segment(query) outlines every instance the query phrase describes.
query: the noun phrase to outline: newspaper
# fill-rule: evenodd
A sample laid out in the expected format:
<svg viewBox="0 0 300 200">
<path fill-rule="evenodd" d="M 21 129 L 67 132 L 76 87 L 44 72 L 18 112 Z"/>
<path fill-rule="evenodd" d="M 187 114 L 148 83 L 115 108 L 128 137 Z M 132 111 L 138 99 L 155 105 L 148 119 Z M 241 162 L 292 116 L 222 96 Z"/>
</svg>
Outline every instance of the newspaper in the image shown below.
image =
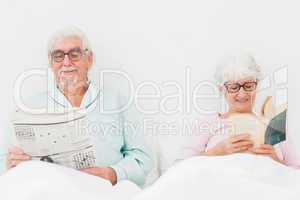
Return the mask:
<svg viewBox="0 0 300 200">
<path fill-rule="evenodd" d="M 77 169 L 79 169 L 94 166 L 96 162 L 96 153 L 91 139 L 88 133 L 87 126 L 88 124 L 86 112 L 83 110 L 72 110 L 62 113 L 38 114 L 30 114 L 18 111 L 16 111 L 14 120 L 12 121 L 14 132 L 16 146 L 20 148 L 27 154 L 31 156 L 33 160 L 40 160 L 54 163 Z"/>
</svg>

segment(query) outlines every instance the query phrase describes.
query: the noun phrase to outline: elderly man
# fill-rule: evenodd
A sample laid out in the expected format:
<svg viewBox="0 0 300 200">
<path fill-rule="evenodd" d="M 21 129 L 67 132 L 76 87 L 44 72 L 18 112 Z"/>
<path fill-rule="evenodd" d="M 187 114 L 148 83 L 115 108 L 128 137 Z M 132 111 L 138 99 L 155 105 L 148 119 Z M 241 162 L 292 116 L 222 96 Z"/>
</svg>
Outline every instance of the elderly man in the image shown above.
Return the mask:
<svg viewBox="0 0 300 200">
<path fill-rule="evenodd" d="M 113 184 L 125 179 L 129 180 L 140 186 L 144 184 L 146 176 L 152 168 L 153 162 L 150 151 L 146 146 L 143 135 L 140 129 L 136 130 L 126 127 L 126 123 L 131 122 L 136 123 L 138 119 L 134 118 L 135 114 L 134 109 L 128 109 L 123 112 L 103 112 L 109 110 L 119 110 L 122 106 L 122 101 L 119 94 L 100 90 L 96 84 L 89 80 L 88 73 L 92 66 L 94 57 L 91 48 L 87 39 L 83 32 L 76 28 L 69 28 L 58 32 L 49 40 L 48 51 L 48 57 L 52 72 L 54 87 L 47 87 L 50 89 L 44 94 L 39 94 L 30 100 L 31 104 L 36 107 L 43 107 L 47 106 L 48 111 L 55 111 L 74 107 L 79 108 L 84 108 L 88 110 L 89 126 L 94 128 L 88 129 L 96 148 L 97 160 L 96 166 L 88 168 L 82 169 L 82 171 L 108 180 Z M 14 147 L 9 150 L 7 158 L 7 168 L 10 169 L 22 162 L 30 160 L 30 156 L 25 154 L 21 149 Z"/>
</svg>

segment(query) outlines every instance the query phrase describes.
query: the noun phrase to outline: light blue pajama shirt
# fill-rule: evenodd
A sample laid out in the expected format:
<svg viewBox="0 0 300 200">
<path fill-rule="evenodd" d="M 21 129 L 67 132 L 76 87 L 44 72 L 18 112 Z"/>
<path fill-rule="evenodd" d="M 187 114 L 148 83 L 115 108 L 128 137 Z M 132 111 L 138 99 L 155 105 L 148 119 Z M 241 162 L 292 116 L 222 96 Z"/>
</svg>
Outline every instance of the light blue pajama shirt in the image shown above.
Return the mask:
<svg viewBox="0 0 300 200">
<path fill-rule="evenodd" d="M 99 88 L 95 83 L 91 82 L 88 89 L 85 94 L 80 107 L 82 108 L 86 108 L 88 112 L 88 130 L 96 149 L 96 166 L 108 166 L 113 168 L 117 175 L 117 180 L 120 181 L 126 179 L 131 181 L 142 187 L 147 175 L 153 167 L 153 160 L 150 149 L 146 146 L 141 120 L 138 116 L 138 112 L 134 109 L 134 105 L 130 105 L 127 109 L 123 108 L 126 103 L 118 92 L 110 92 L 98 89 Z M 56 84 L 49 84 L 47 92 L 35 95 L 26 102 L 29 108 L 40 109 L 47 108 L 49 112 L 56 112 L 73 107 L 56 86 Z M 5 155 L 7 152 L 7 145 L 3 145 L 0 148 L 0 154 L 3 154 L 0 158 L 0 173 L 3 173 L 5 168 Z M 10 135 L 5 135 L 4 140 L 9 141 Z M 121 109 L 125 109 L 123 111 L 113 112 Z M 14 134 L 10 132 L 7 134 Z"/>
</svg>

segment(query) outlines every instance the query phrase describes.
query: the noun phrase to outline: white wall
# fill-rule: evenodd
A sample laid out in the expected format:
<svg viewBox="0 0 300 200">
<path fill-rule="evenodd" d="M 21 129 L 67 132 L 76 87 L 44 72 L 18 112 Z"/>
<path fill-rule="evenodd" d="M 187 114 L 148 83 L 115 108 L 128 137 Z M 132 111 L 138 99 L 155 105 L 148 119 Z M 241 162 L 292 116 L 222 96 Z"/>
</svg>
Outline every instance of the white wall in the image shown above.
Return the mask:
<svg viewBox="0 0 300 200">
<path fill-rule="evenodd" d="M 176 0 L 117 0 L 101 1 L 77 0 L 63 1 L 59 0 L 37 1 L 32 0 L 22 1 L 1 1 L 0 6 L 1 38 L 0 36 L 1 80 L 0 89 L 2 96 L 0 103 L 0 118 L 1 130 L 0 134 L 4 133 L 4 127 L 7 122 L 8 114 L 14 106 L 12 89 L 14 85 L 14 81 L 22 71 L 41 66 L 47 66 L 46 47 L 47 39 L 52 32 L 66 25 L 76 25 L 85 31 L 92 41 L 96 54 L 97 66 L 107 68 L 122 69 L 130 75 L 136 86 L 142 82 L 150 80 L 158 84 L 163 95 L 159 100 L 173 92 L 175 88 L 167 88 L 161 83 L 169 81 L 177 81 L 182 87 L 186 87 L 184 72 L 189 65 L 191 72 L 191 85 L 195 86 L 199 81 L 211 80 L 215 64 L 220 57 L 226 53 L 241 49 L 251 52 L 263 68 L 265 73 L 270 75 L 276 69 L 286 66 L 290 67 L 289 83 L 292 84 L 289 97 L 295 109 L 291 109 L 296 115 L 297 105 L 296 97 L 299 100 L 297 80 L 299 52 L 299 29 L 295 19 L 300 17 L 297 10 L 297 1 L 288 0 L 272 1 L 253 0 L 249 1 L 233 0 L 212 0 L 208 1 Z M 167 115 L 160 112 L 155 115 L 146 115 L 146 117 L 154 117 L 156 122 L 167 122 L 179 124 L 183 117 L 194 119 L 198 114 L 183 112 Z M 35 77 L 24 84 L 24 95 L 44 87 L 40 82 L 40 78 Z M 170 148 L 169 143 L 173 143 L 176 137 L 163 135 L 162 149 L 169 150 L 171 158 L 173 152 Z M 148 102 L 142 102 L 145 108 L 156 107 L 157 101 L 153 100 Z M 291 121 L 290 132 L 297 135 L 296 121 Z M 169 100 L 168 106 L 176 106 L 176 101 Z M 185 105 L 179 107 L 184 110 Z"/>
</svg>

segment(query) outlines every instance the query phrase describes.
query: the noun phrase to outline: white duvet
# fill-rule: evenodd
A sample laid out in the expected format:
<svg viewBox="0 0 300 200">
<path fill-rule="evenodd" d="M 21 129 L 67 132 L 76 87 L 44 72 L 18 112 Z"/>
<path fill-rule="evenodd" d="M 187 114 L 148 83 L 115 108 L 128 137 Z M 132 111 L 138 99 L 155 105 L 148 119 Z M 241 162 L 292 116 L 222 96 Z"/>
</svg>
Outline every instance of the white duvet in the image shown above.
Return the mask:
<svg viewBox="0 0 300 200">
<path fill-rule="evenodd" d="M 68 168 L 43 162 L 35 161 L 30 161 L 21 164 L 0 177 L 0 199 L 3 200 L 107 200 L 130 199 L 141 190 L 140 188 L 134 184 L 128 181 L 123 181 L 114 186 L 112 186 L 110 182 L 100 178 L 87 174 Z"/>
<path fill-rule="evenodd" d="M 134 200 L 203 200 L 255 200 L 300 200 L 300 174 L 299 170 L 295 170 L 279 164 L 267 157 L 244 154 L 237 154 L 235 155 L 220 157 L 196 157 L 183 161 L 170 169 L 152 186 L 135 196 Z"/>
<path fill-rule="evenodd" d="M 262 200 L 299 200 L 300 196 L 300 174 L 299 170 L 294 170 L 277 163 L 266 157 L 242 154 L 220 157 L 197 157 L 186 160 L 179 163 L 170 169 L 151 186 L 141 191 L 136 185 L 127 181 L 121 182 L 113 187 L 108 181 L 70 169 L 59 166 L 46 163 L 32 161 L 24 163 L 0 177 L 0 199 L 7 200 L 51 200 L 55 199 L 64 200 L 92 200 L 96 199 L 100 200 L 114 200 L 118 199 L 127 200 L 177 200 L 181 199 L 188 200 L 218 200 L 222 199 L 239 200 L 251 200 L 255 199 Z"/>
</svg>

